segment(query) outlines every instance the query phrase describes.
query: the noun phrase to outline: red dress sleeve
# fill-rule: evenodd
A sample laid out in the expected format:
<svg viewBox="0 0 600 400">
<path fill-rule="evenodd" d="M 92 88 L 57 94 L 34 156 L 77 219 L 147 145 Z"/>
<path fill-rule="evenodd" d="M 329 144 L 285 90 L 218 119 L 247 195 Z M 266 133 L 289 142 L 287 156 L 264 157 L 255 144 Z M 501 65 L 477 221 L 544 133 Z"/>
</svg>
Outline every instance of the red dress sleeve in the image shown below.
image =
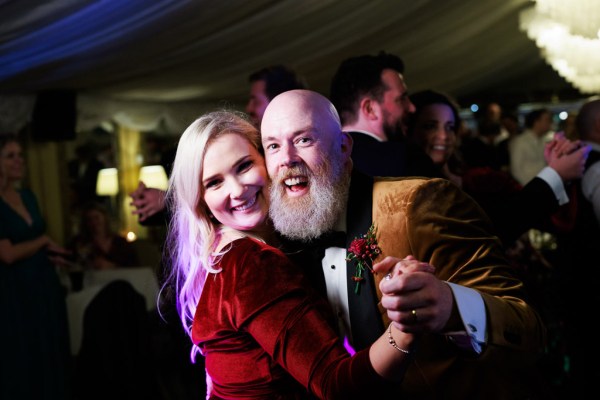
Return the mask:
<svg viewBox="0 0 600 400">
<path fill-rule="evenodd" d="M 215 395 L 223 397 L 254 393 L 258 395 L 281 394 L 286 391 L 306 391 L 289 378 L 291 377 L 319 398 L 367 398 L 379 393 L 388 393 L 393 385 L 383 379 L 372 369 L 367 349 L 350 357 L 330 325 L 332 318 L 327 302 L 318 297 L 304 279 L 300 270 L 290 262 L 284 254 L 274 248 L 250 239 L 243 239 L 234 242 L 221 261 L 222 272 L 208 277 L 193 323 L 193 338 L 205 354 L 207 372 L 211 376 Z"/>
</svg>

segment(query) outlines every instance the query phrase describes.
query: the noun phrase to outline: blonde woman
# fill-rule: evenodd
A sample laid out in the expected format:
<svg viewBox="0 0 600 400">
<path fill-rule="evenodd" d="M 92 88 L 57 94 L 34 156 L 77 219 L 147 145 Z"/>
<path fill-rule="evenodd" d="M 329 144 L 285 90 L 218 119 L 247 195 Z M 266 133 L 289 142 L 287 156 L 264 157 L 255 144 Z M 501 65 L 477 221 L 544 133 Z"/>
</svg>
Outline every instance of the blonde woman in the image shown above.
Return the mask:
<svg viewBox="0 0 600 400">
<path fill-rule="evenodd" d="M 180 318 L 196 347 L 205 357 L 206 371 L 213 383 L 208 398 L 303 398 L 310 393 L 320 398 L 363 398 L 392 392 L 410 361 L 414 337 L 393 327 L 369 348 L 351 357 L 329 324 L 331 318 L 327 303 L 308 286 L 297 266 L 292 265 L 284 254 L 275 247 L 277 240 L 269 218 L 268 177 L 259 145 L 259 132 L 247 119 L 233 112 L 217 111 L 202 116 L 189 126 L 180 139 L 167 195 L 173 215 L 168 244 L 172 265 L 171 280 L 176 289 Z M 432 267 L 414 261 L 414 268 L 428 270 Z"/>
</svg>

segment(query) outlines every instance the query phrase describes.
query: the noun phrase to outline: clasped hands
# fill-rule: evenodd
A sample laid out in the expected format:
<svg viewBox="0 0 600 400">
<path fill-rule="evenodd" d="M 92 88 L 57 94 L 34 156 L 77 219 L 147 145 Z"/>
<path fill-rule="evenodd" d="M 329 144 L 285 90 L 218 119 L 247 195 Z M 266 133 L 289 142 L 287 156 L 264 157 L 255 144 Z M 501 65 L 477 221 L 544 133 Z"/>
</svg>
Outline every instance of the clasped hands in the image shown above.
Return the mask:
<svg viewBox="0 0 600 400">
<path fill-rule="evenodd" d="M 133 215 L 139 215 L 139 221 L 142 222 L 148 218 L 161 211 L 165 205 L 165 192 L 159 189 L 153 188 L 148 188 L 143 182 L 139 182 L 139 184 L 135 191 L 130 193 L 131 201 L 130 205 L 136 207 L 132 212 Z"/>
<path fill-rule="evenodd" d="M 578 140 L 572 141 L 565 138 L 564 133 L 558 131 L 554 136 L 553 140 L 547 143 L 544 150 L 544 157 L 548 165 L 554 169 L 559 175 L 563 181 L 567 181 L 581 178 L 583 174 L 586 160 L 588 155 L 592 147 Z"/>
<path fill-rule="evenodd" d="M 381 303 L 383 307 L 387 309 L 387 315 L 394 323 L 396 328 L 406 333 L 411 333 L 415 334 L 428 332 L 437 333 L 444 331 L 451 317 L 454 304 L 454 300 L 451 288 L 443 281 L 439 279 L 433 274 L 435 268 L 428 263 L 422 262 L 410 255 L 403 259 L 389 256 L 372 266 L 375 273 L 390 274 L 380 281 L 379 287 L 382 293 Z"/>
</svg>

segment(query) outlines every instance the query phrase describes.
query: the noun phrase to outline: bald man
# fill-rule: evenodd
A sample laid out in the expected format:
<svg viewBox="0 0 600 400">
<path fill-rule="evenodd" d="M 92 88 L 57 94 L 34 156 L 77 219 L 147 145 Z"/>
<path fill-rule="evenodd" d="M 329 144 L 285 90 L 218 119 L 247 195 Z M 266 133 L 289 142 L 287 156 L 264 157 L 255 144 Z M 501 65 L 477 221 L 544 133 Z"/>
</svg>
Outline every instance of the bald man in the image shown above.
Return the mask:
<svg viewBox="0 0 600 400">
<path fill-rule="evenodd" d="M 420 344 L 414 355 L 415 359 L 402 384 L 404 398 L 445 399 L 484 398 L 489 399 L 525 398 L 537 395 L 535 361 L 543 348 L 545 331 L 539 315 L 525 300 L 523 284 L 514 274 L 503 257 L 498 239 L 490 233 L 490 222 L 475 202 L 454 185 L 442 179 L 371 178 L 352 170 L 352 138 L 341 129 L 336 109 L 324 96 L 308 90 L 293 90 L 275 97 L 265 111 L 261 128 L 267 168 L 272 181 L 270 214 L 277 230 L 290 241 L 287 245 L 314 285 L 326 296 L 339 317 L 338 326 L 356 349 L 364 348 L 386 329 L 390 319 L 402 330 L 420 335 Z M 376 271 L 392 271 L 383 281 L 383 273 L 365 275 L 356 292 L 355 267 L 345 260 L 346 248 L 353 238 L 365 234 L 372 224 L 377 228 L 377 239 L 382 251 Z M 334 230 L 345 232 L 345 244 L 333 244 L 323 249 L 323 255 L 310 247 L 323 235 Z M 435 274 L 423 272 L 406 272 L 401 259 L 385 256 L 413 257 L 436 267 Z"/>
</svg>

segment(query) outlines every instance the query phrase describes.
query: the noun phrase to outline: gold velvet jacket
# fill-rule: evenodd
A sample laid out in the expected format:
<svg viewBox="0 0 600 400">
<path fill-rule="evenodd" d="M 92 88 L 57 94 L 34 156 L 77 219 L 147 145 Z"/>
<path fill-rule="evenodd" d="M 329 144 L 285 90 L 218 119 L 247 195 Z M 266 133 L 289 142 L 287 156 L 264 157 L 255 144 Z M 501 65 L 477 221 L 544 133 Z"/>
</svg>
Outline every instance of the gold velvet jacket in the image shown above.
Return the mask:
<svg viewBox="0 0 600 400">
<path fill-rule="evenodd" d="M 381 259 L 389 255 L 401 258 L 411 255 L 436 267 L 435 275 L 440 279 L 477 290 L 483 298 L 487 317 L 487 341 L 481 354 L 470 353 L 459 348 L 443 334 L 425 334 L 420 340 L 415 359 L 404 380 L 402 398 L 461 399 L 504 399 L 535 398 L 539 393 L 540 383 L 535 364 L 545 346 L 545 328 L 539 315 L 527 301 L 526 290 L 516 271 L 506 261 L 498 238 L 492 234 L 492 228 L 488 218 L 476 202 L 448 180 L 440 179 L 376 178 L 372 188 L 372 221 L 377 228 L 379 245 L 382 250 Z M 380 274 L 374 276 L 373 284 L 379 297 Z M 387 316 L 384 309 L 379 306 L 382 326 L 386 326 Z M 348 223 L 353 218 L 349 210 Z"/>
</svg>

